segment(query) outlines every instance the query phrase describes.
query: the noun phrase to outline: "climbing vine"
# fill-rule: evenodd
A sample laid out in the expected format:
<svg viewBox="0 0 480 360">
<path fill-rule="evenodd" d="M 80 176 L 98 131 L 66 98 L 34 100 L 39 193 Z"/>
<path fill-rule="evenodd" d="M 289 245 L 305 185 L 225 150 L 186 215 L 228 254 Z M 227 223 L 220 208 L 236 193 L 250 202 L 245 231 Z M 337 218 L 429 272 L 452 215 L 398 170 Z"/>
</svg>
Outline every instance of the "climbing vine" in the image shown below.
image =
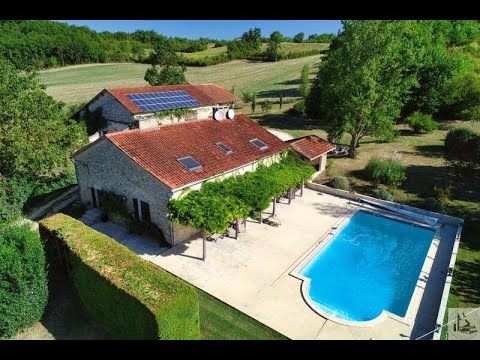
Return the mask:
<svg viewBox="0 0 480 360">
<path fill-rule="evenodd" d="M 313 166 L 295 156 L 284 156 L 281 161 L 270 166 L 260 165 L 254 172 L 250 172 L 234 177 L 229 177 L 221 181 L 207 182 L 203 184 L 200 190 L 191 191 L 179 199 L 169 201 L 169 211 L 168 216 L 171 221 L 203 230 L 208 234 L 217 233 L 222 233 L 228 229 L 229 225 L 237 219 L 243 219 L 248 216 L 253 217 L 268 207 L 273 197 L 277 197 L 311 177 L 315 171 Z"/>
<path fill-rule="evenodd" d="M 172 118 L 177 118 L 185 116 L 191 109 L 187 108 L 177 108 L 175 109 L 169 109 L 158 111 L 154 114 L 159 118 L 169 117 Z"/>
</svg>

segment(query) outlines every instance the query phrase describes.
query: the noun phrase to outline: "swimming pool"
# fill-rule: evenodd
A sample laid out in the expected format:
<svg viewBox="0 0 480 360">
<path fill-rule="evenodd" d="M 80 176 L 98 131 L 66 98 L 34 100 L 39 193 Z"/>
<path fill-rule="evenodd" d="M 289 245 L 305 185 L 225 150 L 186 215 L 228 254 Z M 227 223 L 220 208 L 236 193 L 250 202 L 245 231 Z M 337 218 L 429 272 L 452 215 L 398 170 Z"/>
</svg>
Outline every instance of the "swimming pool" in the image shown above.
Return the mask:
<svg viewBox="0 0 480 360">
<path fill-rule="evenodd" d="M 336 318 L 353 321 L 366 321 L 374 319 L 386 310 L 401 317 L 405 316 L 430 245 L 435 234 L 434 230 L 359 210 L 351 218 L 320 252 L 316 254 L 299 273 L 310 280 L 309 296 L 320 309 Z"/>
</svg>

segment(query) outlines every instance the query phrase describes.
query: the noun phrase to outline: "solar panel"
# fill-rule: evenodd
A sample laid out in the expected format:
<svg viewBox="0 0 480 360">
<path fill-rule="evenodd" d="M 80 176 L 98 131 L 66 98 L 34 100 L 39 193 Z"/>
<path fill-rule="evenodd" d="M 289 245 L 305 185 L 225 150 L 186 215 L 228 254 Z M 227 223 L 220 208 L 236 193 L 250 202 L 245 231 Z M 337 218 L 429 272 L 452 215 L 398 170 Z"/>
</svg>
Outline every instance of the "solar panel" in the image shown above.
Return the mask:
<svg viewBox="0 0 480 360">
<path fill-rule="evenodd" d="M 194 171 L 203 168 L 203 166 L 192 158 L 193 157 L 187 156 L 189 157 L 185 157 L 177 159 L 180 163 L 190 171 Z"/>
<path fill-rule="evenodd" d="M 268 148 L 268 145 L 267 145 L 262 141 L 258 139 L 253 139 L 249 141 L 251 143 L 261 150 L 264 150 Z"/>
<path fill-rule="evenodd" d="M 219 147 L 226 155 L 227 153 L 227 155 L 232 153 L 232 151 L 228 146 L 221 142 L 217 143 L 216 142 L 217 147 Z"/>
<path fill-rule="evenodd" d="M 200 105 L 200 102 L 191 96 L 185 91 L 168 91 L 164 92 L 152 92 L 133 94 L 127 94 L 126 96 L 134 103 L 144 111 L 154 111 L 170 109 L 191 107 Z"/>
</svg>

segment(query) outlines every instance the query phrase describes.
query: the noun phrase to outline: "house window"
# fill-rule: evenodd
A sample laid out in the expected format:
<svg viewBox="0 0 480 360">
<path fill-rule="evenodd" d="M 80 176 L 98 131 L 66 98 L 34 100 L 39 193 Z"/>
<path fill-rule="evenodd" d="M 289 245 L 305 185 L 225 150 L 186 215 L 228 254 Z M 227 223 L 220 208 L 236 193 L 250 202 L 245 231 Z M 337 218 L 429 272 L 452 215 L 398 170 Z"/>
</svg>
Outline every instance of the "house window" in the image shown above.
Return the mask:
<svg viewBox="0 0 480 360">
<path fill-rule="evenodd" d="M 96 189 L 92 187 L 90 189 L 91 193 L 92 203 L 93 207 L 97 208 L 98 206 L 97 200 L 97 196 Z"/>
<path fill-rule="evenodd" d="M 141 208 L 142 220 L 143 220 L 149 223 L 151 222 L 150 208 L 148 203 L 141 201 Z"/>
<path fill-rule="evenodd" d="M 138 200 L 135 198 L 131 199 L 133 200 L 134 214 L 135 219 L 140 220 L 140 215 L 139 211 Z"/>
<path fill-rule="evenodd" d="M 261 150 L 266 150 L 268 147 L 269 146 L 262 141 L 258 139 L 253 139 L 249 142 Z"/>
<path fill-rule="evenodd" d="M 220 148 L 226 155 L 228 155 L 232 153 L 232 150 L 226 145 L 222 142 L 218 142 L 217 144 L 216 142 L 216 146 Z"/>
<path fill-rule="evenodd" d="M 150 207 L 149 204 L 143 201 L 139 201 L 138 199 L 134 198 L 133 197 L 133 201 L 134 213 L 135 219 L 144 221 L 150 223 L 151 221 Z"/>
<path fill-rule="evenodd" d="M 105 199 L 107 198 L 107 193 L 104 191 L 100 190 L 96 190 L 97 192 L 97 199 L 98 205 L 99 207 L 106 203 L 107 202 L 109 202 Z"/>
<path fill-rule="evenodd" d="M 186 168 L 190 171 L 193 171 L 204 168 L 203 167 L 203 166 L 191 157 L 190 156 L 186 156 L 188 157 L 185 157 L 177 159 L 178 163 L 179 162 Z"/>
</svg>

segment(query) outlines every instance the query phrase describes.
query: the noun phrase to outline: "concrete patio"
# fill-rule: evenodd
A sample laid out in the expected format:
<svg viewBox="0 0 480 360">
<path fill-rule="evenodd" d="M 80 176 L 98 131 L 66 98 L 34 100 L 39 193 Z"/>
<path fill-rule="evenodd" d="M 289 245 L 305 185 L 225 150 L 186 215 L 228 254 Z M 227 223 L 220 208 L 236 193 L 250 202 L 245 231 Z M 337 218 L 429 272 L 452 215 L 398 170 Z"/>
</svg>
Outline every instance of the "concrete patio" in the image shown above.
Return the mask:
<svg viewBox="0 0 480 360">
<path fill-rule="evenodd" d="M 277 204 L 277 222 L 282 223 L 278 228 L 252 221 L 247 222 L 247 232 L 242 234 L 236 239 L 226 237 L 213 241 L 207 241 L 206 262 L 202 261 L 202 238 L 198 237 L 171 249 L 162 248 L 151 241 L 147 241 L 139 236 L 126 234 L 119 225 L 98 223 L 92 227 L 116 239 L 146 259 L 156 264 L 292 339 L 408 339 L 412 336 L 413 326 L 394 318 L 388 317 L 374 326 L 364 327 L 356 327 L 344 325 L 325 319 L 311 309 L 304 300 L 301 291 L 301 281 L 289 274 L 333 227 L 344 221 L 347 216 L 358 209 L 357 205 L 351 204 L 346 199 L 311 190 L 305 188 L 303 197 L 296 197 L 291 204 Z M 427 303 L 420 307 L 425 315 L 417 318 L 415 329 L 421 323 L 421 331 L 426 330 L 434 320 L 443 288 L 444 270 L 443 260 L 439 264 L 435 258 L 436 263 L 432 269 L 432 273 L 438 272 L 437 280 L 431 282 Z M 448 262 L 451 246 L 438 246 L 441 257 L 435 256 Z M 420 302 L 421 295 L 415 301 Z"/>
</svg>

